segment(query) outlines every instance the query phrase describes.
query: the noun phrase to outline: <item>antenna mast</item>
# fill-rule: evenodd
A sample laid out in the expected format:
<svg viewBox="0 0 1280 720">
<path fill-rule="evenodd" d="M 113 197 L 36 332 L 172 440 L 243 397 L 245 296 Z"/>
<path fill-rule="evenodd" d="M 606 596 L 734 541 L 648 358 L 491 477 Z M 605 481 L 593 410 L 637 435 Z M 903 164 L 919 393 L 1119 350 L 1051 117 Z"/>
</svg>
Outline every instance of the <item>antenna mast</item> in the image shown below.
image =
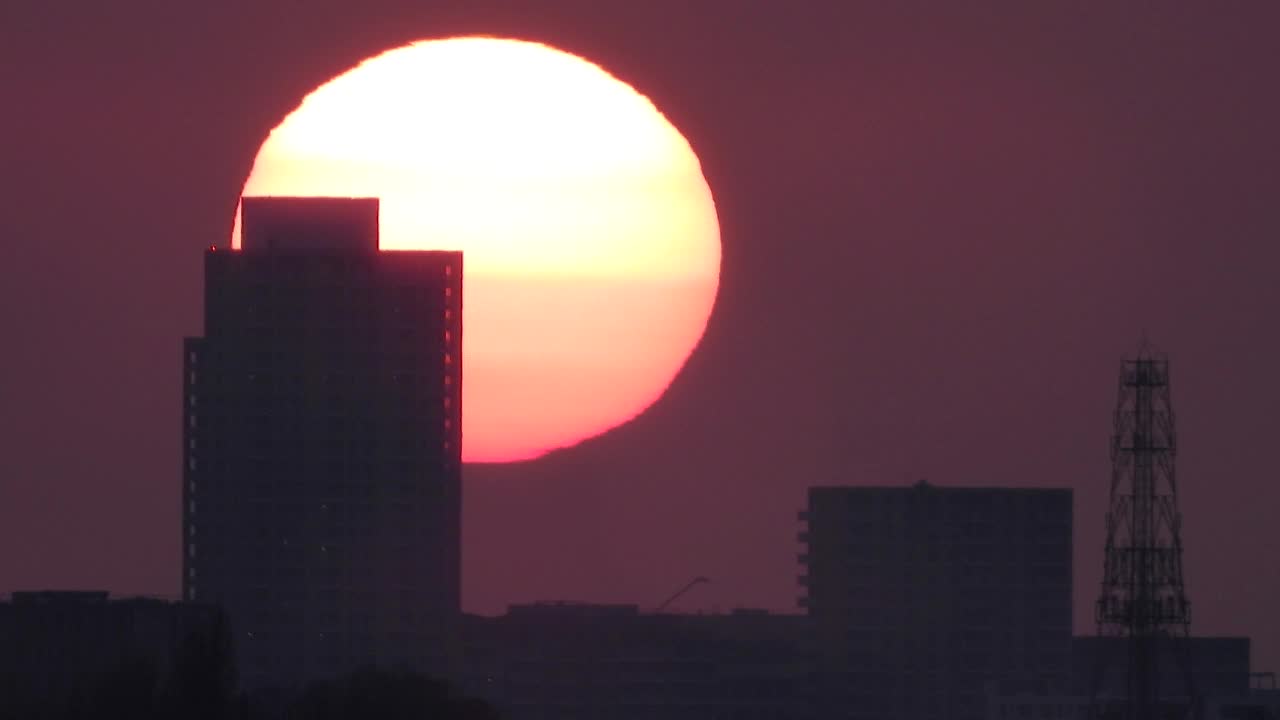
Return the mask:
<svg viewBox="0 0 1280 720">
<path fill-rule="evenodd" d="M 1189 634 L 1190 610 L 1183 579 L 1181 528 L 1175 473 L 1176 440 L 1167 357 L 1154 354 L 1145 342 L 1136 359 L 1122 361 L 1111 451 L 1112 469 L 1103 578 L 1095 612 L 1099 639 L 1094 662 L 1098 664 L 1093 691 L 1093 716 L 1121 720 L 1152 720 L 1171 717 L 1190 717 L 1195 704 L 1191 678 L 1185 655 L 1185 641 Z M 1160 672 L 1160 660 L 1174 659 L 1181 664 L 1186 683 L 1183 693 L 1171 694 L 1160 682 L 1172 675 Z M 1099 682 L 1109 655 L 1124 666 L 1106 697 L 1099 697 Z"/>
</svg>

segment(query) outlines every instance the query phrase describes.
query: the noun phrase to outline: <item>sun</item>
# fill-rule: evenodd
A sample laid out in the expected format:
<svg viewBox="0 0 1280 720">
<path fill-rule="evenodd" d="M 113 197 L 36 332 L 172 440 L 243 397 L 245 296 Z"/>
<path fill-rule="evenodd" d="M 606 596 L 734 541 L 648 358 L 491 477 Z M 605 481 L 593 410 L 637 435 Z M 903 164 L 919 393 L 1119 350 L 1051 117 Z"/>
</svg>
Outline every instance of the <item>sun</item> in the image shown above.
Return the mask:
<svg viewBox="0 0 1280 720">
<path fill-rule="evenodd" d="M 381 201 L 381 241 L 383 250 L 447 249 L 464 251 L 463 457 L 468 462 L 499 462 L 529 459 L 602 433 L 637 416 L 661 396 L 703 335 L 719 287 L 720 237 L 713 197 L 690 144 L 648 99 L 592 62 L 541 44 L 507 39 L 471 37 L 419 42 L 375 56 L 313 91 L 272 132 L 259 151 L 242 195 L 343 196 L 379 197 Z M 238 224 L 231 243 L 239 247 Z"/>
</svg>

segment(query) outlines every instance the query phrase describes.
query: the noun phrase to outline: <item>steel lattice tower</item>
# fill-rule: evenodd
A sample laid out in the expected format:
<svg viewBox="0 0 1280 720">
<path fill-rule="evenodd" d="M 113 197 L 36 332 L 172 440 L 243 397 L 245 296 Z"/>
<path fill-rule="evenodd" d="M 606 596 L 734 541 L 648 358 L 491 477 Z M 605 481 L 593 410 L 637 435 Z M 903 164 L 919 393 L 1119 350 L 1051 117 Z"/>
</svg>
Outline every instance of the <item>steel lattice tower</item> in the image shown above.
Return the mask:
<svg viewBox="0 0 1280 720">
<path fill-rule="evenodd" d="M 1112 468 L 1103 577 L 1096 612 L 1099 639 L 1094 689 L 1094 716 L 1135 720 L 1191 716 L 1196 704 L 1185 649 L 1190 623 L 1190 609 L 1184 586 L 1175 464 L 1176 438 L 1167 359 L 1143 347 L 1136 359 L 1122 361 L 1111 451 Z M 1109 675 L 1115 679 L 1110 692 L 1098 694 L 1104 665 L 1111 665 Z M 1108 642 L 1117 652 L 1122 642 L 1124 654 L 1106 652 Z M 1181 666 L 1161 669 L 1166 660 Z M 1172 677 L 1180 678 L 1179 687 L 1170 687 Z"/>
</svg>

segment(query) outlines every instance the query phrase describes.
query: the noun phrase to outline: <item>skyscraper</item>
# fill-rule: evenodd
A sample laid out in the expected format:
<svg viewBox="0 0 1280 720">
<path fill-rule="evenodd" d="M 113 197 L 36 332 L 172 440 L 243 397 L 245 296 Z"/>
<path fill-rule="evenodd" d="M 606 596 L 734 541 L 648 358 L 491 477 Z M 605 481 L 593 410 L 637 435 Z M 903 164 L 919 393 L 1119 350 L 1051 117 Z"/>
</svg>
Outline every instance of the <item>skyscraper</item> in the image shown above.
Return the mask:
<svg viewBox="0 0 1280 720">
<path fill-rule="evenodd" d="M 802 515 L 809 527 L 802 533 L 805 597 L 801 600 L 813 622 L 822 670 L 822 701 L 833 717 L 976 720 L 985 716 L 988 684 L 1041 694 L 1067 682 L 1071 648 L 1071 575 L 1072 499 L 1070 489 L 941 488 L 922 482 L 912 487 L 811 487 L 808 508 Z"/>
<path fill-rule="evenodd" d="M 210 248 L 205 255 L 205 337 L 186 339 L 184 351 L 183 591 L 186 599 L 222 604 L 231 623 L 245 686 L 298 682 L 372 664 L 437 669 L 447 631 L 459 611 L 462 253 L 433 251 L 379 252 L 377 199 L 244 198 L 241 249 Z"/>
</svg>

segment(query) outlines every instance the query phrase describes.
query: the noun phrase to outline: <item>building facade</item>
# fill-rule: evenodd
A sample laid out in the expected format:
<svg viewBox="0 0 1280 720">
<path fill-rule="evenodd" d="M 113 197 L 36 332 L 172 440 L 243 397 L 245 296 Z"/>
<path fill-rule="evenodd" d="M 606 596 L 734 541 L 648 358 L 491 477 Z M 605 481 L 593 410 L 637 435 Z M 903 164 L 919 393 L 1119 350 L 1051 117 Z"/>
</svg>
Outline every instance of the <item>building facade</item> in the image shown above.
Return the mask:
<svg viewBox="0 0 1280 720">
<path fill-rule="evenodd" d="M 811 487 L 806 510 L 800 514 L 807 527 L 800 535 L 804 573 L 799 580 L 807 592 L 800 600 L 813 623 L 819 657 L 819 701 L 825 717 L 975 720 L 988 714 L 986 686 L 992 682 L 1041 694 L 1066 682 L 1071 665 L 1072 497 L 1070 490 L 936 487 L 923 482 L 911 487 Z"/>
<path fill-rule="evenodd" d="M 454 251 L 379 252 L 377 199 L 243 198 L 241 249 L 210 248 L 205 255 L 204 335 L 184 342 L 183 590 L 185 599 L 220 604 L 231 617 L 243 685 L 292 684 L 370 664 L 438 670 L 447 635 L 459 612 L 461 473 L 462 256 Z"/>
</svg>

